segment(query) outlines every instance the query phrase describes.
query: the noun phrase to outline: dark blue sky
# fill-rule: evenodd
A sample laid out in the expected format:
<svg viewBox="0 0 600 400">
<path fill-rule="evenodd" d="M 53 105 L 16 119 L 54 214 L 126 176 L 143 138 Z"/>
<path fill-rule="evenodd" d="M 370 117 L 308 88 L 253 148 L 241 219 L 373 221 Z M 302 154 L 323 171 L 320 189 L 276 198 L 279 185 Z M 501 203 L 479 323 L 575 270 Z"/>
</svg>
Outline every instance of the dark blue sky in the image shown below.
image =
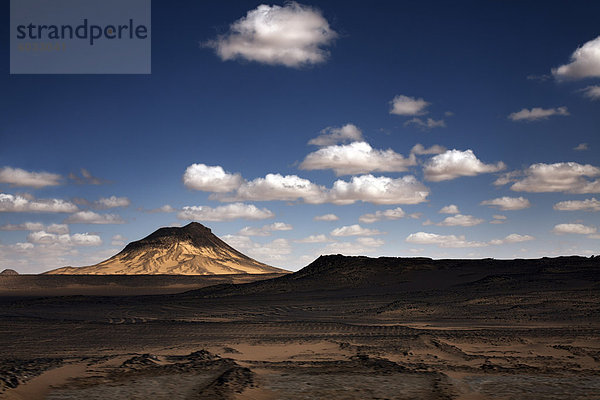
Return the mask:
<svg viewBox="0 0 600 400">
<path fill-rule="evenodd" d="M 259 6 L 260 2 L 172 2 L 153 0 L 152 5 L 152 75 L 9 75 L 9 23 L 2 30 L 5 54 L 1 67 L 0 140 L 0 192 L 9 195 L 62 200 L 74 203 L 79 211 L 118 216 L 123 223 L 108 224 L 92 217 L 85 223 L 68 223 L 69 238 L 50 233 L 44 241 L 32 236 L 36 229 L 0 231 L 0 254 L 10 268 L 36 272 L 67 263 L 81 265 L 96 262 L 119 250 L 121 240 L 136 240 L 163 225 L 188 222 L 181 209 L 187 206 L 228 206 L 207 189 L 196 190 L 181 180 L 187 168 L 195 164 L 222 168 L 229 174 L 239 173 L 247 183 L 271 173 L 297 176 L 330 191 L 336 181 L 367 175 L 397 179 L 411 175 L 429 191 L 425 200 L 418 203 L 373 201 L 359 195 L 353 204 L 342 205 L 331 199 L 310 202 L 303 198 L 244 197 L 234 190 L 230 197 L 245 205 L 268 209 L 274 216 L 267 219 L 199 220 L 258 260 L 295 270 L 321 253 L 355 251 L 371 255 L 423 255 L 437 257 L 536 257 L 544 255 L 598 253 L 598 211 L 585 211 L 600 190 L 580 186 L 598 179 L 593 168 L 599 168 L 599 101 L 584 89 L 600 84 L 593 70 L 586 77 L 558 76 L 551 69 L 570 63 L 574 50 L 599 37 L 600 3 L 584 1 L 388 2 L 302 2 L 294 15 L 320 15 L 337 37 L 318 46 L 329 54 L 323 61 L 292 66 L 252 59 L 248 54 L 227 61 L 204 43 L 235 38 L 229 26 Z M 404 171 L 376 169 L 338 176 L 330 169 L 302 168 L 304 158 L 320 148 L 306 143 L 327 128 L 337 129 L 352 123 L 374 151 L 389 149 L 408 158 L 415 143 L 458 150 L 452 162 L 448 153 L 418 155 Z M 64 224 L 72 213 L 34 212 L 6 208 L 0 215 L 0 226 L 28 223 Z M 11 177 L 15 170 L 60 174 L 59 185 L 30 186 Z M 396 95 L 430 104 L 413 114 L 390 113 Z M 245 226 L 259 228 L 279 221 L 291 226 L 289 230 L 264 229 L 270 236 L 245 236 L 238 233 Z M 480 205 L 484 201 L 506 197 L 529 201 L 511 209 Z M 102 245 L 80 246 L 71 236 L 79 233 L 100 236 Z M 82 167 L 103 182 L 99 185 L 79 184 L 68 175 L 81 175 Z M 436 157 L 441 166 L 456 175 L 444 180 L 426 168 Z M 127 198 L 127 205 L 111 208 L 94 205 L 100 198 Z M 454 214 L 439 214 L 440 208 L 456 204 L 460 218 L 443 222 Z M 401 206 L 405 217 L 391 220 L 383 212 Z M 482 166 L 461 163 L 469 148 Z M 335 221 L 314 221 L 312 217 L 330 213 L 340 217 Z M 379 221 L 364 223 L 358 218 L 379 211 Z M 529 168 L 538 162 L 548 166 L 541 176 Z M 507 185 L 494 185 L 494 180 L 511 171 Z M 174 209 L 170 213 L 147 213 L 166 204 Z M 560 201 L 572 201 L 569 212 L 554 206 Z M 7 1 L 1 9 L 5 22 L 10 18 Z M 330 144 L 342 153 L 348 141 Z M 429 119 L 445 126 L 423 127 Z M 313 234 L 315 243 L 297 243 Z M 553 187 L 549 182 L 556 176 L 563 180 Z M 521 119 L 508 116 L 526 109 Z M 514 185 L 525 180 L 526 191 Z M 359 224 L 351 231 L 333 231 Z M 587 176 L 578 166 L 589 166 Z"/>
</svg>

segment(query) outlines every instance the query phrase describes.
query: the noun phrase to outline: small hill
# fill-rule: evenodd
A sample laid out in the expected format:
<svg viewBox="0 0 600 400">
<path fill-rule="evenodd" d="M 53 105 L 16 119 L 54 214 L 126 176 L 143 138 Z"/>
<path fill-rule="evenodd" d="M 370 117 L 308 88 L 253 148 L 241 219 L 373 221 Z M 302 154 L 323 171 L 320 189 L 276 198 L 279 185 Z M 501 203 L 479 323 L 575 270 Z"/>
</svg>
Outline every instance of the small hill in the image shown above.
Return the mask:
<svg viewBox="0 0 600 400">
<path fill-rule="evenodd" d="M 193 222 L 183 227 L 169 227 L 161 228 L 143 239 L 129 243 L 121 252 L 110 258 L 95 265 L 83 267 L 65 267 L 46 272 L 45 274 L 85 274 L 100 275 L 117 274 L 130 275 L 153 274 L 200 275 L 284 273 L 288 271 L 266 265 L 251 258 L 234 249 L 212 233 L 210 229 L 199 223 Z"/>
<path fill-rule="evenodd" d="M 18 275 L 20 274 L 16 271 L 12 269 L 4 269 L 1 273 L 0 271 L 0 275 Z"/>
</svg>

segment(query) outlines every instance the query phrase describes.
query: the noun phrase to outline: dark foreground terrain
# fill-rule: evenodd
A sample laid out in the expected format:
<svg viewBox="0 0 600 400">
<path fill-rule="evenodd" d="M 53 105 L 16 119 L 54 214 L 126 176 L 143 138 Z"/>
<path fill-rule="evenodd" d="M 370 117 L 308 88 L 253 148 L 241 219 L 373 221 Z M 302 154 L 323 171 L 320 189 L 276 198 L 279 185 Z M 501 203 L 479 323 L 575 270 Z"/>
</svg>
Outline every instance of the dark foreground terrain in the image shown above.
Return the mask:
<svg viewBox="0 0 600 400">
<path fill-rule="evenodd" d="M 224 283 L 182 293 L 140 296 L 73 296 L 29 297 L 7 296 L 0 298 L 0 399 L 316 399 L 600 399 L 600 258 L 565 257 L 535 260 L 440 260 L 325 256 L 295 274 L 243 284 Z"/>
</svg>

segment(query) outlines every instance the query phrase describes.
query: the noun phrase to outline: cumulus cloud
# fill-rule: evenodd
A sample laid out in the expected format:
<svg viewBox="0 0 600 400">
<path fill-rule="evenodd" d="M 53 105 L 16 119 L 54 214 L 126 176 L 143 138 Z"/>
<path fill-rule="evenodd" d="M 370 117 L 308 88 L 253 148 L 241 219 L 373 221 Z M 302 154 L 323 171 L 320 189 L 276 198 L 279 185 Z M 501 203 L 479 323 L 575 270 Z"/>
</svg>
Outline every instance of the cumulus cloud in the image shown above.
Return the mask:
<svg viewBox="0 0 600 400">
<path fill-rule="evenodd" d="M 586 143 L 581 143 L 579 144 L 573 148 L 573 150 L 578 151 L 584 151 L 589 150 L 589 145 Z"/>
<path fill-rule="evenodd" d="M 65 223 L 70 224 L 122 224 L 125 222 L 119 215 L 113 214 L 101 214 L 91 211 L 87 210 L 77 212 L 69 216 L 65 221 Z"/>
<path fill-rule="evenodd" d="M 417 143 L 411 150 L 411 154 L 422 155 L 440 154 L 446 152 L 447 149 L 445 147 L 438 145 L 433 145 L 429 148 L 425 148 L 422 144 Z"/>
<path fill-rule="evenodd" d="M 459 226 L 468 227 L 477 225 L 486 222 L 482 219 L 470 215 L 455 214 L 457 215 L 450 216 L 446 218 L 441 222 L 436 225 L 443 226 Z"/>
<path fill-rule="evenodd" d="M 364 255 L 373 252 L 377 248 L 385 244 L 383 240 L 370 237 L 360 237 L 352 242 L 333 242 L 317 252 L 320 254 L 333 254 L 356 255 Z"/>
<path fill-rule="evenodd" d="M 405 176 L 401 178 L 376 177 L 371 174 L 354 177 L 349 181 L 337 180 L 330 191 L 328 200 L 335 204 L 351 204 L 357 201 L 370 202 L 376 204 L 417 204 L 425 201 L 429 194 L 429 190 L 413 176 Z"/>
<path fill-rule="evenodd" d="M 224 201 L 243 201 L 247 200 L 256 201 L 269 201 L 273 200 L 292 201 L 301 198 L 306 202 L 315 204 L 324 202 L 324 196 L 325 188 L 315 184 L 306 179 L 301 178 L 295 175 L 289 175 L 283 176 L 279 174 L 268 174 L 263 178 L 257 178 L 251 181 L 246 182 L 239 187 L 235 194 L 226 197 L 220 196 L 213 196 L 212 198 Z"/>
<path fill-rule="evenodd" d="M 249 236 L 231 235 L 224 235 L 222 238 L 225 242 L 234 248 L 258 260 L 266 262 L 278 262 L 286 259 L 288 255 L 292 252 L 292 248 L 288 240 L 284 239 L 276 239 L 270 242 L 264 243 L 258 243 L 251 240 Z"/>
<path fill-rule="evenodd" d="M 17 168 L 12 168 L 7 166 L 0 168 L 0 183 L 6 183 L 18 187 L 27 187 L 40 188 L 50 186 L 56 186 L 61 184 L 62 176 L 58 174 L 46 172 L 32 172 Z"/>
<path fill-rule="evenodd" d="M 545 109 L 539 107 L 535 107 L 530 110 L 525 108 L 519 111 L 512 113 L 507 117 L 513 121 L 535 121 L 548 118 L 555 115 L 564 116 L 570 115 L 566 107 L 561 107 Z"/>
<path fill-rule="evenodd" d="M 507 218 L 506 216 L 502 215 L 493 215 L 493 220 L 490 221 L 491 224 L 502 224 L 506 222 Z"/>
<path fill-rule="evenodd" d="M 332 43 L 337 36 L 336 32 L 331 29 L 328 22 L 317 9 L 294 2 L 289 2 L 282 6 L 259 5 L 256 9 L 248 11 L 247 15 L 231 24 L 227 33 L 205 44 L 214 49 L 219 57 L 224 60 L 242 59 L 272 65 L 283 65 L 289 67 L 300 67 L 305 65 L 323 63 L 330 54 L 325 48 Z"/>
<path fill-rule="evenodd" d="M 86 233 L 77 233 L 72 235 L 66 234 L 55 234 L 43 231 L 36 231 L 29 234 L 27 238 L 28 242 L 36 244 L 40 244 L 51 245 L 56 244 L 68 246 L 98 246 L 102 244 L 102 240 L 98 235 Z"/>
<path fill-rule="evenodd" d="M 484 205 L 494 207 L 504 211 L 513 210 L 519 210 L 527 208 L 531 206 L 529 200 L 523 197 L 517 197 L 517 198 L 505 196 L 503 197 L 487 200 L 481 202 L 480 205 Z"/>
<path fill-rule="evenodd" d="M 367 142 L 354 142 L 346 145 L 335 145 L 322 148 L 312 153 L 308 154 L 304 160 L 300 165 L 300 169 L 310 170 L 333 169 L 337 176 L 372 172 L 374 171 L 387 172 L 395 172 L 406 171 L 409 166 L 417 165 L 414 157 L 406 158 L 400 154 L 396 153 L 391 149 L 383 150 L 373 149 Z"/>
<path fill-rule="evenodd" d="M 51 233 L 64 234 L 69 233 L 69 229 L 68 225 L 64 224 L 51 224 L 46 226 L 42 223 L 28 222 L 18 224 L 7 224 L 0 226 L 0 231 L 45 231 Z"/>
<path fill-rule="evenodd" d="M 404 211 L 399 207 L 394 209 L 383 210 L 383 211 L 379 210 L 374 213 L 365 214 L 359 217 L 359 221 L 363 223 L 372 223 L 383 219 L 394 220 L 400 219 L 406 216 Z"/>
<path fill-rule="evenodd" d="M 186 170 L 183 176 L 183 181 L 185 186 L 191 189 L 219 193 L 224 193 L 232 191 L 236 189 L 242 184 L 243 180 L 240 174 L 231 174 L 227 172 L 220 166 L 210 166 L 203 164 L 191 164 Z"/>
<path fill-rule="evenodd" d="M 600 77 L 600 36 L 587 42 L 575 50 L 571 57 L 571 62 L 553 69 L 552 70 L 552 74 L 559 79 L 578 79 L 594 77 Z"/>
<path fill-rule="evenodd" d="M 441 208 L 438 212 L 444 214 L 459 214 L 460 212 L 457 206 L 453 204 L 451 204 Z"/>
<path fill-rule="evenodd" d="M 331 231 L 330 235 L 335 237 L 350 236 L 366 236 L 379 235 L 384 233 L 379 231 L 380 230 L 364 228 L 357 224 L 354 225 L 345 226 L 335 229 Z"/>
<path fill-rule="evenodd" d="M 431 181 L 438 181 L 449 180 L 464 176 L 474 176 L 483 173 L 497 172 L 506 168 L 505 164 L 502 161 L 495 164 L 485 164 L 478 159 L 474 154 L 472 150 L 461 151 L 454 149 L 432 157 L 424 166 L 425 179 Z"/>
<path fill-rule="evenodd" d="M 240 203 L 227 204 L 229 205 L 219 206 L 214 208 L 206 206 L 185 206 L 177 215 L 178 219 L 187 220 L 214 221 L 228 221 L 237 219 L 260 220 L 274 217 L 274 213 L 265 208 L 260 209 L 253 205 Z"/>
<path fill-rule="evenodd" d="M 238 233 L 239 235 L 248 236 L 270 236 L 272 231 L 288 231 L 293 229 L 292 225 L 281 222 L 276 222 L 271 224 L 260 227 L 251 227 L 247 226 L 241 229 Z"/>
<path fill-rule="evenodd" d="M 426 102 L 424 99 L 420 98 L 419 99 L 403 95 L 396 95 L 390 103 L 391 105 L 390 114 L 400 115 L 405 116 L 412 116 L 425 114 L 427 113 L 426 108 L 430 103 Z"/>
<path fill-rule="evenodd" d="M 435 120 L 431 118 L 424 119 L 416 117 L 404 122 L 404 126 L 408 126 L 413 125 L 421 129 L 426 130 L 436 128 L 442 128 L 446 127 L 445 121 L 443 119 L 439 120 Z"/>
<path fill-rule="evenodd" d="M 546 164 L 542 163 L 534 164 L 527 168 L 523 173 L 525 177 L 517 181 L 511 186 L 511 190 L 515 191 L 532 192 L 558 192 L 581 193 L 600 193 L 600 180 L 590 180 L 585 177 L 591 178 L 600 176 L 600 168 L 588 164 L 584 165 L 573 162 L 560 162 L 562 163 Z"/>
<path fill-rule="evenodd" d="M 592 234 L 596 233 L 597 229 L 592 226 L 588 226 L 578 223 L 567 223 L 563 224 L 558 224 L 553 227 L 552 232 L 556 234 L 581 234 L 583 235 L 588 234 Z"/>
<path fill-rule="evenodd" d="M 95 206 L 98 208 L 104 209 L 122 207 L 126 207 L 130 205 L 131 201 L 126 197 L 117 197 L 113 195 L 107 198 L 101 198 L 95 202 Z"/>
<path fill-rule="evenodd" d="M 44 213 L 68 213 L 78 211 L 78 207 L 74 204 L 61 199 L 36 199 L 31 196 L 4 194 L 6 193 L 0 193 L 0 212 L 21 212 Z"/>
<path fill-rule="evenodd" d="M 499 239 L 491 240 L 489 244 L 496 245 L 519 243 L 533 240 L 536 238 L 530 235 L 522 235 L 514 233 L 508 235 L 503 239 Z"/>
<path fill-rule="evenodd" d="M 562 201 L 555 204 L 553 207 L 555 210 L 566 211 L 600 211 L 600 202 L 595 197 L 590 199 L 586 199 L 581 201 L 577 200 Z"/>
<path fill-rule="evenodd" d="M 584 96 L 592 100 L 596 100 L 600 99 L 600 86 L 596 85 L 594 86 L 589 86 L 581 90 L 583 92 Z"/>
<path fill-rule="evenodd" d="M 307 237 L 300 239 L 294 241 L 297 243 L 322 243 L 332 241 L 327 236 L 323 234 L 318 234 L 320 235 L 311 235 Z"/>
<path fill-rule="evenodd" d="M 329 146 L 347 142 L 363 142 L 363 137 L 362 132 L 359 128 L 352 124 L 347 124 L 341 127 L 328 127 L 322 130 L 319 136 L 309 141 L 308 144 L 319 146 Z"/>
<path fill-rule="evenodd" d="M 314 219 L 316 221 L 335 221 L 339 220 L 339 217 L 337 215 L 333 214 L 323 214 L 325 215 L 315 216 Z"/>
<path fill-rule="evenodd" d="M 467 241 L 464 235 L 457 236 L 455 235 L 441 235 L 432 233 L 420 232 L 409 234 L 405 240 L 407 243 L 422 244 L 434 244 L 444 248 L 458 248 L 481 247 L 487 246 L 488 244 L 484 242 L 472 241 Z"/>
</svg>

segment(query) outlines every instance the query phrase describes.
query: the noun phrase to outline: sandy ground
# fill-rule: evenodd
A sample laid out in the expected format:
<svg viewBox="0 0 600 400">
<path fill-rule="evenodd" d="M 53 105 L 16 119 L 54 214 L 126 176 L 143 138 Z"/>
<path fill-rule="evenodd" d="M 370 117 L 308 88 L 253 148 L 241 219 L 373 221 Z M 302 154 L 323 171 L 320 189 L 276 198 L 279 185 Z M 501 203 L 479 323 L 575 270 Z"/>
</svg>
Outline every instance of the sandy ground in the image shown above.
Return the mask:
<svg viewBox="0 0 600 400">
<path fill-rule="evenodd" d="M 85 296 L 0 298 L 0 399 L 172 399 L 448 399 L 479 400 L 600 399 L 600 293 L 595 272 L 585 280 L 562 274 L 560 280 L 529 280 L 504 279 L 511 286 L 489 285 L 490 279 L 472 276 L 468 284 L 458 279 L 431 289 L 404 279 L 395 287 L 371 283 L 356 287 L 307 290 L 292 278 L 253 286 L 209 288 L 177 295 L 111 297 Z"/>
</svg>

